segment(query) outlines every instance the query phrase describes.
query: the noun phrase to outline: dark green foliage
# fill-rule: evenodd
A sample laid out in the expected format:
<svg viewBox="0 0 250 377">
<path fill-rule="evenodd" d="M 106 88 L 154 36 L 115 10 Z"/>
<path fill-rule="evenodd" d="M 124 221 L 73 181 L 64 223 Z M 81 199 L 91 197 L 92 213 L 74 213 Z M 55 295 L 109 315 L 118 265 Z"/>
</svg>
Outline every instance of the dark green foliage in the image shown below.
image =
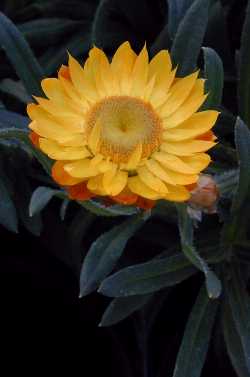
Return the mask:
<svg viewBox="0 0 250 377">
<path fill-rule="evenodd" d="M 140 309 L 149 301 L 152 295 L 141 295 L 125 297 L 120 297 L 113 299 L 103 315 L 99 326 L 110 326 L 115 324 L 119 322 L 129 316 L 134 312 Z"/>
<path fill-rule="evenodd" d="M 137 208 L 128 206 L 117 205 L 113 205 L 107 206 L 104 204 L 95 200 L 91 200 L 87 201 L 83 201 L 78 203 L 85 208 L 87 210 L 98 216 L 112 217 L 123 216 L 128 216 L 133 215 L 138 213 L 139 211 Z"/>
<path fill-rule="evenodd" d="M 56 190 L 46 187 L 39 187 L 33 192 L 29 205 L 29 213 L 31 217 L 32 217 L 38 213 L 44 208 L 45 208 L 54 195 L 63 198 L 65 197 L 65 195 L 62 191 L 58 190 Z"/>
<path fill-rule="evenodd" d="M 240 172 L 237 192 L 234 199 L 232 206 L 232 212 L 234 213 L 240 210 L 243 204 L 247 199 L 249 195 L 250 179 L 250 163 L 249 159 L 250 151 L 250 132 L 244 123 L 238 117 L 235 127 L 235 142 L 238 154 Z"/>
<path fill-rule="evenodd" d="M 204 78 L 207 80 L 205 84 L 205 89 L 207 93 L 209 93 L 208 97 L 203 105 L 204 108 L 209 108 L 213 107 L 220 106 L 222 98 L 223 90 L 224 77 L 223 64 L 218 54 L 214 50 L 210 48 L 205 47 L 203 48 L 204 60 Z"/>
<path fill-rule="evenodd" d="M 250 128 L 250 110 L 249 106 L 250 98 L 250 51 L 249 47 L 250 41 L 250 4 L 249 2 L 246 12 L 245 22 L 243 28 L 241 39 L 241 46 L 239 60 L 240 58 L 239 71 L 239 75 L 238 98 L 240 115 L 245 122 Z"/>
<path fill-rule="evenodd" d="M 222 319 L 223 327 L 223 332 L 226 345 L 227 351 L 230 357 L 232 364 L 235 369 L 236 373 L 241 377 L 249 377 L 250 374 L 247 366 L 244 352 L 239 334 L 237 331 L 235 323 L 232 316 L 231 309 L 228 303 L 223 304 L 223 315 Z"/>
<path fill-rule="evenodd" d="M 193 243 L 193 224 L 191 219 L 187 212 L 186 205 L 178 205 L 177 208 L 178 212 L 179 224 L 179 228 L 182 247 L 182 250 L 188 260 L 204 273 L 206 280 L 206 285 L 209 297 L 212 298 L 216 298 L 220 296 L 221 290 L 221 284 L 214 272 L 210 270 L 207 264 L 194 248 Z"/>
<path fill-rule="evenodd" d="M 246 282 L 245 282 L 240 269 L 240 265 L 235 263 L 234 265 L 227 269 L 228 275 L 226 276 L 225 283 L 226 296 L 225 300 L 228 307 L 226 310 L 230 311 L 231 318 L 233 323 L 232 326 L 234 330 L 235 326 L 235 333 L 237 332 L 236 338 L 236 344 L 238 343 L 242 344 L 238 346 L 244 355 L 240 355 L 243 359 L 249 374 L 250 372 L 250 324 L 249 320 L 250 316 L 250 299 L 246 287 Z M 239 339 L 237 339 L 238 334 Z"/>
<path fill-rule="evenodd" d="M 168 0 L 168 27 L 170 38 L 173 39 L 178 29 L 180 23 L 184 17 L 186 13 L 191 6 L 194 1 L 195 0 L 182 0 L 178 1 L 172 0 Z"/>
<path fill-rule="evenodd" d="M 7 18 L 6 18 L 4 14 L 0 14 L 0 46 L 4 49 L 16 72 L 19 77 L 22 81 L 27 91 L 31 95 L 37 95 L 41 94 L 40 82 L 43 76 L 42 70 L 39 64 L 33 55 L 31 50 L 27 43 L 13 23 Z"/>
<path fill-rule="evenodd" d="M 204 285 L 202 287 L 188 319 L 180 349 L 177 358 L 173 377 L 196 377 L 200 376 L 206 356 L 217 309 L 218 309 L 218 302 L 214 302 L 208 298 Z"/>
<path fill-rule="evenodd" d="M 92 245 L 84 260 L 80 277 L 80 296 L 86 295 L 98 287 L 100 282 L 111 272 L 121 255 L 127 243 L 127 242 L 142 225 L 148 216 L 140 214 L 113 228 L 108 232 L 100 236 Z"/>
<path fill-rule="evenodd" d="M 179 254 L 157 260 L 154 260 L 146 263 L 128 267 L 117 272 L 104 280 L 100 287 L 99 292 L 111 297 L 120 297 L 151 293 L 159 290 L 165 287 L 172 286 L 184 280 L 188 277 L 195 273 L 195 269 L 190 264 L 183 255 L 179 253 Z"/>
<path fill-rule="evenodd" d="M 178 73 L 180 76 L 184 76 L 194 71 L 197 65 L 197 61 L 200 51 L 205 33 L 208 19 L 209 0 L 195 0 L 193 3 L 183 16 L 182 20 L 179 24 L 171 49 L 171 54 L 173 61 L 178 67 Z M 192 38 L 189 36 L 192 35 Z"/>
<path fill-rule="evenodd" d="M 7 177 L 5 175 L 1 166 L 0 192 L 0 224 L 4 226 L 9 230 L 15 232 L 17 232 L 18 222 L 16 209 L 12 199 L 9 192 L 10 190 L 10 183 L 6 185 L 6 181 Z"/>
</svg>

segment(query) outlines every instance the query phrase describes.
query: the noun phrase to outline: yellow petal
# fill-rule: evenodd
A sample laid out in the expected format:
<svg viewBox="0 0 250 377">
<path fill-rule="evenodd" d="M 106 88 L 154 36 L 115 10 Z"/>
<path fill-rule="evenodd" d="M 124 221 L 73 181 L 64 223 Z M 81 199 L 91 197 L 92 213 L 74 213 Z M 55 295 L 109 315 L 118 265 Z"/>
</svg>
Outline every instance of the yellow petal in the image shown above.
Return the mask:
<svg viewBox="0 0 250 377">
<path fill-rule="evenodd" d="M 179 124 L 183 122 L 187 119 L 200 108 L 200 107 L 205 100 L 207 96 L 207 95 L 202 94 L 204 93 L 204 80 L 198 79 L 195 84 L 188 97 L 178 109 L 178 110 L 169 116 L 164 119 L 164 123 L 165 127 L 170 128 L 175 127 Z"/>
<path fill-rule="evenodd" d="M 153 92 L 155 88 L 154 89 L 155 85 L 155 76 L 153 76 L 149 81 L 146 86 L 144 91 L 143 98 L 145 101 L 149 101 L 150 97 L 151 97 Z"/>
<path fill-rule="evenodd" d="M 165 152 L 173 154 L 179 156 L 187 156 L 191 155 L 195 153 L 202 152 L 209 150 L 211 148 L 217 144 L 214 142 L 199 140 L 186 140 L 188 141 L 176 142 L 169 142 L 171 143 L 164 142 L 161 146 L 161 150 Z"/>
<path fill-rule="evenodd" d="M 152 173 L 160 179 L 165 182 L 169 184 L 175 184 L 175 182 L 161 165 L 156 161 L 152 159 L 146 161 L 146 165 L 150 172 Z"/>
<path fill-rule="evenodd" d="M 61 80 L 54 78 L 46 78 L 48 79 L 44 79 L 41 83 L 42 88 L 48 98 L 54 103 L 77 113 L 80 113 L 87 108 L 86 103 L 82 102 L 80 102 L 80 108 L 79 105 L 79 100 L 77 103 L 78 106 L 76 106 L 76 103 L 71 101 L 70 98 L 65 90 L 64 86 L 61 82 L 65 81 L 70 85 L 71 85 L 69 81 L 64 79 L 65 78 L 59 79 Z M 79 95 L 78 93 L 78 97 L 79 99 Z"/>
<path fill-rule="evenodd" d="M 195 174 L 197 173 L 197 169 L 196 169 L 192 166 L 191 166 L 187 163 L 183 162 L 183 158 L 180 158 L 176 156 L 163 152 L 156 152 L 151 156 L 157 161 L 158 161 L 165 167 L 180 173 L 189 174 Z"/>
<path fill-rule="evenodd" d="M 132 170 L 136 169 L 137 166 L 141 159 L 142 153 L 142 145 L 140 142 L 132 153 L 125 167 L 128 170 Z"/>
<path fill-rule="evenodd" d="M 75 104 L 79 106 L 80 109 L 83 108 L 87 107 L 87 105 L 79 95 L 79 94 L 73 85 L 70 81 L 61 76 L 59 76 L 60 81 L 65 92 L 70 99 L 74 101 Z"/>
<path fill-rule="evenodd" d="M 189 175 L 178 172 L 167 168 L 163 165 L 162 166 L 162 167 L 170 178 L 174 185 L 187 185 L 191 184 L 196 183 L 198 179 L 198 175 L 197 174 L 193 175 L 189 174 Z"/>
<path fill-rule="evenodd" d="M 144 183 L 142 181 L 138 176 L 133 176 L 135 177 L 129 177 L 128 180 L 128 188 L 134 193 L 148 199 L 152 200 L 156 200 L 161 198 L 161 195 L 157 192 L 153 190 Z"/>
<path fill-rule="evenodd" d="M 76 59 L 74 59 L 69 53 L 69 65 L 70 75 L 74 86 L 78 93 L 84 97 L 85 97 L 82 89 L 85 85 L 84 73 L 84 69 L 83 68 Z"/>
<path fill-rule="evenodd" d="M 95 166 L 99 165 L 102 160 L 103 162 L 104 156 L 100 154 L 98 154 L 94 156 L 91 160 L 91 166 Z"/>
<path fill-rule="evenodd" d="M 98 170 L 100 173 L 104 173 L 109 170 L 113 168 L 112 167 L 113 163 L 107 159 L 103 160 L 97 165 Z"/>
<path fill-rule="evenodd" d="M 188 190 L 183 186 L 172 186 L 172 187 L 168 185 L 169 192 L 166 194 L 165 195 L 165 199 L 171 201 L 178 202 L 182 202 L 186 201 L 190 198 L 190 194 Z"/>
<path fill-rule="evenodd" d="M 56 102 L 59 103 L 63 104 L 65 101 L 65 94 L 63 90 L 62 86 L 59 80 L 55 78 L 47 78 L 42 80 L 41 85 L 44 92 L 49 99 L 51 99 Z"/>
<path fill-rule="evenodd" d="M 71 111 L 71 110 L 66 107 L 66 108 L 60 104 L 51 100 L 40 97 L 34 97 L 41 107 L 48 112 L 52 114 L 59 114 L 63 116 L 70 116 L 75 114 Z"/>
<path fill-rule="evenodd" d="M 175 68 L 175 69 L 166 75 L 166 80 L 164 80 L 164 85 L 161 85 L 155 86 L 149 99 L 153 106 L 158 109 L 160 107 L 165 103 L 166 103 L 168 98 L 170 94 L 169 89 L 174 81 L 177 68 Z"/>
<path fill-rule="evenodd" d="M 141 166 L 143 167 L 138 168 L 137 172 L 138 172 L 139 177 L 141 180 L 143 182 L 149 187 L 153 190 L 159 193 L 163 194 L 167 192 L 168 192 L 167 188 L 163 181 L 155 176 L 156 175 L 152 174 L 146 166 Z"/>
<path fill-rule="evenodd" d="M 84 135 L 82 134 L 76 134 L 74 135 L 66 138 L 62 138 L 59 140 L 57 140 L 58 144 L 61 145 L 75 147 L 81 147 L 86 145 L 86 140 Z"/>
<path fill-rule="evenodd" d="M 29 123 L 29 128 L 40 136 L 43 137 L 59 141 L 61 137 L 62 138 L 61 130 L 58 131 L 55 127 L 51 128 L 47 123 L 42 123 L 42 124 L 36 121 L 31 121 L 33 122 Z"/>
<path fill-rule="evenodd" d="M 186 164 L 196 172 L 194 173 L 198 173 L 205 169 L 209 164 L 211 162 L 211 158 L 208 154 L 202 153 L 197 153 L 192 156 L 186 156 L 181 158 L 185 164 Z"/>
<path fill-rule="evenodd" d="M 118 195 L 125 187 L 127 183 L 128 175 L 128 173 L 124 171 L 118 170 L 113 177 L 108 187 L 106 185 L 105 188 L 106 188 L 109 195 L 114 196 Z"/>
<path fill-rule="evenodd" d="M 148 53 L 145 45 L 142 50 L 136 59 L 133 69 L 131 77 L 132 83 L 131 91 L 131 95 L 137 97 L 142 97 L 147 83 L 148 73 Z"/>
<path fill-rule="evenodd" d="M 70 54 L 69 56 L 69 65 L 70 73 L 74 86 L 81 97 L 96 102 L 99 98 L 99 96 L 96 89 L 95 83 L 89 76 L 89 71 L 88 67 L 89 61 L 89 57 L 87 60 L 85 64 L 84 69 L 83 68 Z"/>
<path fill-rule="evenodd" d="M 90 154 L 86 148 L 84 147 L 67 147 L 59 145 L 57 142 L 43 138 L 39 138 L 39 144 L 42 151 L 47 154 L 50 158 L 58 160 L 71 160 L 82 159 L 88 157 Z"/>
<path fill-rule="evenodd" d="M 65 138 L 69 138 L 79 131 L 73 128 L 71 129 L 60 121 L 55 119 L 48 113 L 38 105 L 32 104 L 27 105 L 27 112 L 30 118 L 36 122 L 31 124 L 30 123 L 29 127 L 40 135 L 46 138 L 51 138 L 57 140 Z"/>
<path fill-rule="evenodd" d="M 92 177 L 88 179 L 87 187 L 88 189 L 89 190 L 97 195 L 99 195 L 103 196 L 107 195 L 107 194 L 103 187 L 102 182 L 102 175 L 97 175 L 99 176 Z"/>
<path fill-rule="evenodd" d="M 66 139 L 71 137 L 71 135 L 64 130 L 55 123 L 53 122 L 47 122 L 33 121 L 29 124 L 29 128 L 35 132 L 40 136 L 51 139 L 59 141 L 61 140 L 62 141 Z"/>
<path fill-rule="evenodd" d="M 41 107 L 49 113 L 55 118 L 56 118 L 60 121 L 59 122 L 63 124 L 65 128 L 69 129 L 71 132 L 73 128 L 75 132 L 79 132 L 79 133 L 83 131 L 85 127 L 84 117 L 72 111 L 66 106 L 61 106 L 54 102 L 53 101 L 38 97 L 36 97 L 37 102 L 39 103 Z"/>
<path fill-rule="evenodd" d="M 52 168 L 51 173 L 53 179 L 59 184 L 65 186 L 72 186 L 82 182 L 82 179 L 72 177 L 64 170 L 65 162 L 63 161 L 57 161 L 53 164 Z"/>
<path fill-rule="evenodd" d="M 156 54 L 150 62 L 149 65 L 149 79 L 155 76 L 156 78 L 156 82 L 155 82 L 157 89 L 159 89 L 163 91 L 167 91 L 168 89 L 168 75 L 170 74 L 172 67 L 171 59 L 168 51 L 166 50 L 161 50 L 160 52 Z"/>
<path fill-rule="evenodd" d="M 115 82 L 113 74 L 107 57 L 103 51 L 97 47 L 93 47 L 90 51 L 89 56 L 89 64 L 91 67 L 95 81 L 97 90 L 101 98 L 102 96 L 109 95 L 114 95 L 118 94 L 118 86 L 119 85 L 115 86 Z"/>
<path fill-rule="evenodd" d="M 160 108 L 159 109 L 160 114 L 164 117 L 164 118 L 169 116 L 176 111 L 185 100 L 188 96 L 193 88 L 198 76 L 198 71 L 197 71 L 179 80 L 170 88 L 168 97 L 165 104 Z"/>
<path fill-rule="evenodd" d="M 103 175 L 103 178 L 102 183 L 105 191 L 108 192 L 109 192 L 111 183 L 116 173 L 117 167 L 117 165 L 116 164 L 112 164 L 110 169 L 106 171 Z"/>
<path fill-rule="evenodd" d="M 92 102 L 96 102 L 97 101 L 101 98 L 100 95 L 97 90 L 95 77 L 93 67 L 91 60 L 92 60 L 90 56 L 86 61 L 84 65 L 84 87 L 82 88 L 82 92 L 87 99 Z"/>
<path fill-rule="evenodd" d="M 93 153 L 98 153 L 98 150 L 100 142 L 101 131 L 102 127 L 101 125 L 101 121 L 98 119 L 95 124 L 91 131 L 90 136 L 89 134 L 88 144 L 90 148 Z"/>
<path fill-rule="evenodd" d="M 116 80 L 120 88 L 121 95 L 126 95 L 130 93 L 132 83 L 131 79 L 131 75 L 136 57 L 136 55 L 130 46 L 129 42 L 124 42 L 117 50 L 113 57 L 111 64 L 111 69 Z"/>
<path fill-rule="evenodd" d="M 91 166 L 91 160 L 89 159 L 84 159 L 76 161 L 66 164 L 64 168 L 65 171 L 67 172 L 72 176 L 78 178 L 86 178 L 94 176 L 99 174 L 98 169 L 97 171 L 96 167 Z"/>
<path fill-rule="evenodd" d="M 208 110 L 208 111 L 199 112 L 194 114 L 189 118 L 185 121 L 174 128 L 169 129 L 165 128 L 167 130 L 163 134 L 164 140 L 169 141 L 179 141 L 188 139 L 196 137 L 205 133 L 211 129 L 215 123 L 219 114 L 217 111 Z"/>
</svg>

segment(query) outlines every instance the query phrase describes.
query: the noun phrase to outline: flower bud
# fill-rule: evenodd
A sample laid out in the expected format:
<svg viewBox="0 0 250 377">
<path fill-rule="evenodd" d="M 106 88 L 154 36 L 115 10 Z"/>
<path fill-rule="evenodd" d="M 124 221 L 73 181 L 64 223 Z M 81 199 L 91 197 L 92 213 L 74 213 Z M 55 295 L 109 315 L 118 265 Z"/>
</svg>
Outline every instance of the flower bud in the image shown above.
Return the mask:
<svg viewBox="0 0 250 377">
<path fill-rule="evenodd" d="M 218 188 L 214 179 L 211 175 L 201 174 L 197 183 L 197 185 L 193 191 L 191 191 L 191 196 L 188 203 L 191 208 L 195 210 L 199 210 L 206 213 L 212 214 L 217 212 L 217 203 L 219 195 Z"/>
</svg>

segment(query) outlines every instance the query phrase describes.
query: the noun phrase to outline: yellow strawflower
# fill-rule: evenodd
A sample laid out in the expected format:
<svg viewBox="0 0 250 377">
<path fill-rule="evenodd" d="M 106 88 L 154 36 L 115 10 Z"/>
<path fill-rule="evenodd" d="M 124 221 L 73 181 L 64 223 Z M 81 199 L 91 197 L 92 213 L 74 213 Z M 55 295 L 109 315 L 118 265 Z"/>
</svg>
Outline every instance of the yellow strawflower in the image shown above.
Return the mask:
<svg viewBox="0 0 250 377">
<path fill-rule="evenodd" d="M 176 78 L 176 69 L 172 67 L 171 60 L 168 51 L 162 50 L 149 62 L 148 53 L 145 46 L 137 56 L 128 43 L 124 42 L 118 49 L 110 62 L 103 51 L 95 47 L 90 50 L 88 58 L 83 66 L 70 55 L 68 67 L 62 65 L 57 78 L 48 78 L 41 81 L 42 88 L 47 98 L 36 98 L 37 104 L 29 104 L 27 109 L 30 119 L 31 139 L 43 152 L 56 161 L 52 169 L 52 175 L 55 181 L 67 188 L 70 197 L 83 200 L 92 197 L 106 197 L 115 202 L 137 205 L 144 208 L 150 207 L 155 200 L 162 199 L 181 202 L 190 199 L 190 190 L 198 180 L 200 172 L 208 166 L 211 158 L 205 152 L 215 145 L 215 137 L 211 130 L 218 116 L 218 112 L 213 110 L 197 112 L 206 98 L 203 79 L 198 78 L 198 71 L 183 78 Z"/>
</svg>

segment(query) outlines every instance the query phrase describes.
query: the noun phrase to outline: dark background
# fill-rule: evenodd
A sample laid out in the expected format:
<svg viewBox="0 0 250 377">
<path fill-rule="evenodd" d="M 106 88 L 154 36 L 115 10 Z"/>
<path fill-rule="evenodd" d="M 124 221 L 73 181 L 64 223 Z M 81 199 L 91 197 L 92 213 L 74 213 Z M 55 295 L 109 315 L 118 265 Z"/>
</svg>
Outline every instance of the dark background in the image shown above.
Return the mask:
<svg viewBox="0 0 250 377">
<path fill-rule="evenodd" d="M 1 228 L 0 283 L 1 310 L 0 330 L 1 334 L 2 360 L 10 370 L 13 368 L 24 372 L 28 370 L 32 372 L 43 370 L 47 373 L 60 373 L 69 371 L 70 375 L 77 375 L 81 373 L 95 376 L 104 373 L 111 376 L 143 376 L 141 370 L 141 354 L 136 342 L 135 327 L 136 314 L 120 323 L 107 329 L 98 327 L 102 314 L 109 300 L 97 294 L 93 294 L 79 301 L 78 294 L 78 281 L 71 269 L 61 262 L 34 237 L 22 230 L 19 235 L 15 236 Z M 182 283 L 171 291 L 170 297 L 163 304 L 154 324 L 149 339 L 149 350 L 151 367 L 160 371 L 159 376 L 171 375 L 189 311 L 194 303 L 202 278 L 198 275 Z M 235 376 L 227 356 L 217 355 L 214 345 L 209 351 L 207 361 L 204 368 L 203 376 L 220 376 L 223 372 L 230 376 Z M 133 252 L 140 253 L 144 251 L 138 247 Z"/>
</svg>

